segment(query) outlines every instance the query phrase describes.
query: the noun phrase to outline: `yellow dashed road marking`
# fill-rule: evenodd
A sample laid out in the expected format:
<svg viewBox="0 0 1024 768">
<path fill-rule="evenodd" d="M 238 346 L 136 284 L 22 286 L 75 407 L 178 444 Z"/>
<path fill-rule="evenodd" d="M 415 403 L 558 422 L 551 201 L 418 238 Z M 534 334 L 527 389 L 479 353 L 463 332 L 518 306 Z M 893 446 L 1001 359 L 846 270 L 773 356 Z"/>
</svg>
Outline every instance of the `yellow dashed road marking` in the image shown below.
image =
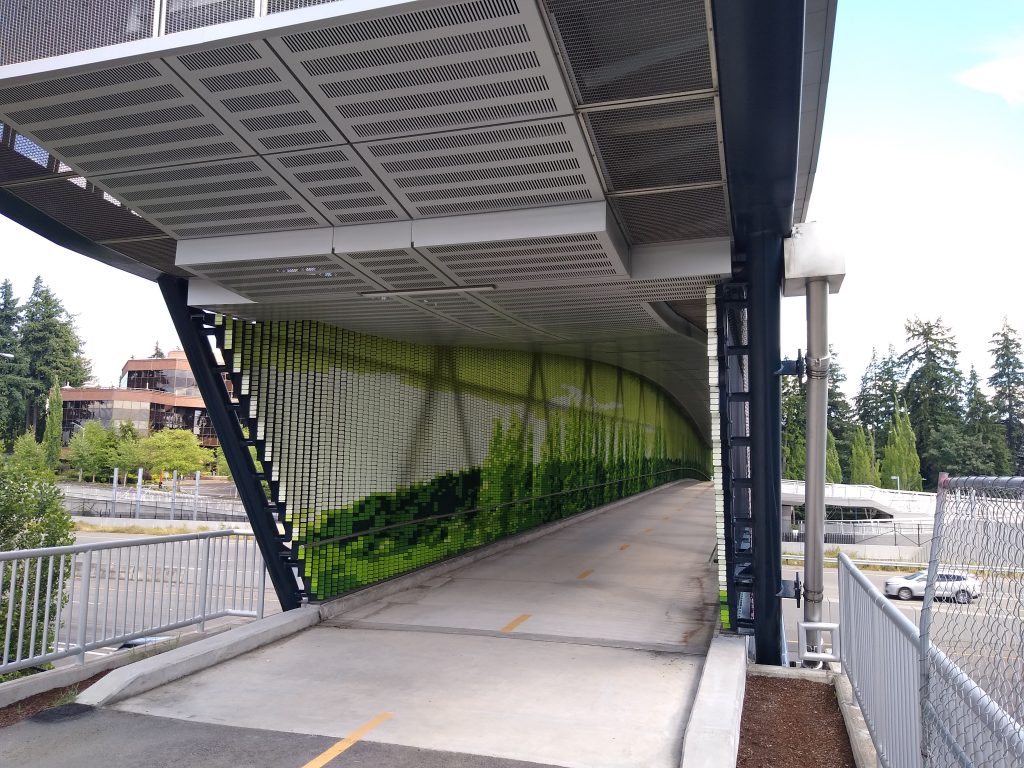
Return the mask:
<svg viewBox="0 0 1024 768">
<path fill-rule="evenodd" d="M 629 548 L 630 546 L 630 544 L 626 543 L 628 544 L 623 544 L 620 546 L 620 550 L 625 550 Z"/>
<path fill-rule="evenodd" d="M 361 726 L 318 756 L 305 764 L 302 768 L 321 768 L 355 744 L 368 733 L 386 721 L 392 718 L 392 712 L 383 712 Z"/>
<path fill-rule="evenodd" d="M 580 580 L 585 579 L 593 573 L 593 569 L 589 569 L 584 571 L 576 577 Z"/>
<path fill-rule="evenodd" d="M 522 614 L 503 627 L 500 631 L 503 633 L 510 633 L 529 618 L 530 618 L 530 614 Z"/>
</svg>

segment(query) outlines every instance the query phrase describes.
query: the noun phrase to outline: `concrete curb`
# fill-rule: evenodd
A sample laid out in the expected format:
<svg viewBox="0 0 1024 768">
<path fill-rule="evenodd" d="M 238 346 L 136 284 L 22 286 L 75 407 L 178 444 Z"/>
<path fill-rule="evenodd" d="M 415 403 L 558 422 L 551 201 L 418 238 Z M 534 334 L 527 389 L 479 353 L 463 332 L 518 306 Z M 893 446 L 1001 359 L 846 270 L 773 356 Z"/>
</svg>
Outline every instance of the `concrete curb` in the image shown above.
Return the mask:
<svg viewBox="0 0 1024 768">
<path fill-rule="evenodd" d="M 684 739 L 680 768 L 722 768 L 726 766 L 735 766 L 738 753 L 747 668 L 747 640 L 743 637 L 718 635 L 713 639 L 705 661 L 698 690 L 692 708 Z"/>
<path fill-rule="evenodd" d="M 206 635 L 199 635 L 194 633 L 182 634 L 167 641 L 113 653 L 106 657 L 89 661 L 85 664 L 74 664 L 57 668 L 0 684 L 0 709 L 35 695 L 78 683 L 102 672 L 132 664 L 178 646 L 190 644 L 214 635 L 230 630 L 231 626 L 222 626 L 208 630 Z"/>
<path fill-rule="evenodd" d="M 841 711 L 847 730 L 857 768 L 875 768 L 879 765 L 877 755 L 872 739 L 862 712 L 857 702 L 850 682 L 845 673 L 835 672 L 832 676 Z"/>
<path fill-rule="evenodd" d="M 681 483 L 706 481 L 684 479 L 671 482 L 561 520 L 546 524 L 513 536 L 507 537 L 441 562 L 428 566 L 381 583 L 371 585 L 352 593 L 319 604 L 321 619 L 325 621 L 365 605 L 406 590 L 420 586 L 426 582 L 483 559 L 563 529 L 649 495 Z"/>
<path fill-rule="evenodd" d="M 315 625 L 320 619 L 318 610 L 310 605 L 298 609 L 259 620 L 242 627 L 180 647 L 121 668 L 109 674 L 79 696 L 76 703 L 92 706 L 103 706 L 131 697 L 212 666 Z"/>
</svg>

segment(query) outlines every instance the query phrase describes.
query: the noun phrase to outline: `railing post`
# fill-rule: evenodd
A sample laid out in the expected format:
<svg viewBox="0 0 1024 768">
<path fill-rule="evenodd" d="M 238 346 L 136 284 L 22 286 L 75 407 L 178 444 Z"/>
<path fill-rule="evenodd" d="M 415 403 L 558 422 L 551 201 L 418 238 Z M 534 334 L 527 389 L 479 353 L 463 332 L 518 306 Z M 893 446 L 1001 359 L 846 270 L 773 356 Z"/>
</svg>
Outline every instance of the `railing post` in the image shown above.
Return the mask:
<svg viewBox="0 0 1024 768">
<path fill-rule="evenodd" d="M 171 490 L 170 515 L 170 519 L 171 521 L 175 520 L 176 503 L 178 480 L 178 470 L 173 470 Z"/>
<path fill-rule="evenodd" d="M 254 547 L 256 551 L 256 559 L 259 570 L 258 593 L 257 618 L 261 620 L 264 616 L 265 602 L 265 590 L 266 568 L 263 562 L 262 555 L 258 547 Z"/>
<path fill-rule="evenodd" d="M 135 507 L 135 518 L 139 520 L 140 514 L 142 490 L 143 474 L 143 468 L 139 466 L 137 474 L 137 483 Z"/>
<path fill-rule="evenodd" d="M 200 601 L 199 632 L 205 631 L 205 624 L 207 604 L 207 599 L 210 550 L 210 545 L 211 539 L 209 537 L 202 539 L 201 552 L 200 579 Z"/>
<path fill-rule="evenodd" d="M 198 469 L 195 474 L 195 484 L 193 498 L 192 520 L 196 522 L 197 516 L 199 499 L 200 483 L 200 472 Z"/>
<path fill-rule="evenodd" d="M 89 609 L 91 582 L 91 574 L 92 550 L 86 550 L 83 562 L 82 587 L 79 593 L 81 604 L 78 616 L 79 624 L 77 636 L 77 641 L 79 648 L 79 663 L 84 665 L 86 658 L 86 652 L 85 648 L 87 624 L 89 617 Z M 74 569 L 72 565 L 72 580 L 74 577 Z"/>
</svg>

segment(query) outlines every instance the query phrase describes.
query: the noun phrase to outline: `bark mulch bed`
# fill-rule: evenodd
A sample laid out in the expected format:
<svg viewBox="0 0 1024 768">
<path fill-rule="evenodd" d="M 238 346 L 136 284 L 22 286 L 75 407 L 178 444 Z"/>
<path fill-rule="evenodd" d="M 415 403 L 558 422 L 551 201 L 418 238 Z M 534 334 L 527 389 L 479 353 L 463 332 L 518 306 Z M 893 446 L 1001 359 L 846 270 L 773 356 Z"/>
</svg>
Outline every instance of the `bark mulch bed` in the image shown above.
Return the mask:
<svg viewBox="0 0 1024 768">
<path fill-rule="evenodd" d="M 747 675 L 737 768 L 855 768 L 855 761 L 833 685 L 804 680 Z"/>
<path fill-rule="evenodd" d="M 104 671 L 81 682 L 68 686 L 37 694 L 0 709 L 0 728 L 12 725 L 59 704 L 67 704 L 76 695 L 80 693 L 103 677 L 108 672 Z"/>
</svg>

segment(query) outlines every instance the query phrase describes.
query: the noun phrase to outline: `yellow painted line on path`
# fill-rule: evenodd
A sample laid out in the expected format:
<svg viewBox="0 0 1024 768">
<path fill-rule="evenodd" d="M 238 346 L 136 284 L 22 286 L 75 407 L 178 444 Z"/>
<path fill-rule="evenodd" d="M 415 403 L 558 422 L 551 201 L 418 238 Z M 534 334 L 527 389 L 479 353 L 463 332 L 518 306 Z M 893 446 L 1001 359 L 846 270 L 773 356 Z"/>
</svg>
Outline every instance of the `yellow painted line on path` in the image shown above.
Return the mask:
<svg viewBox="0 0 1024 768">
<path fill-rule="evenodd" d="M 626 543 L 627 544 L 622 544 L 619 549 L 621 550 L 625 550 L 629 548 L 630 546 L 630 544 Z"/>
<path fill-rule="evenodd" d="M 584 571 L 576 577 L 578 580 L 582 580 L 588 578 L 593 572 L 592 568 Z"/>
<path fill-rule="evenodd" d="M 522 614 L 500 629 L 501 633 L 509 633 L 514 630 L 531 616 L 530 614 Z"/>
<path fill-rule="evenodd" d="M 651 528 L 647 528 L 643 530 L 644 535 L 645 534 L 650 534 L 653 529 Z"/>
<path fill-rule="evenodd" d="M 383 712 L 361 726 L 318 756 L 305 764 L 302 768 L 321 768 L 348 749 L 381 724 L 392 718 L 392 712 Z"/>
</svg>

